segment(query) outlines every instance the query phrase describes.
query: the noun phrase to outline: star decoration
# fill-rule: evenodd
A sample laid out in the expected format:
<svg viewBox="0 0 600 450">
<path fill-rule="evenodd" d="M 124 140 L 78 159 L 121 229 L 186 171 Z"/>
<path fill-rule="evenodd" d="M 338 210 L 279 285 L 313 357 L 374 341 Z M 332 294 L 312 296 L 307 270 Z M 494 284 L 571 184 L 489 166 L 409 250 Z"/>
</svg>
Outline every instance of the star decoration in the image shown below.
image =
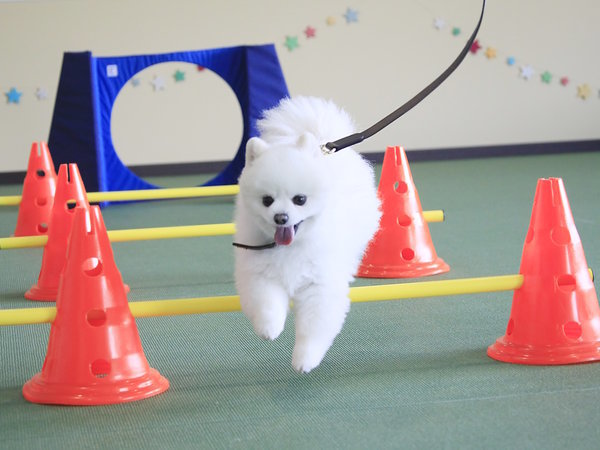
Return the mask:
<svg viewBox="0 0 600 450">
<path fill-rule="evenodd" d="M 287 50 L 292 51 L 295 49 L 299 46 L 298 41 L 298 37 L 296 36 L 286 36 L 286 39 L 284 45 L 289 49 Z"/>
<path fill-rule="evenodd" d="M 38 87 L 36 90 L 35 95 L 38 100 L 46 100 L 48 96 L 48 93 L 46 89 L 42 87 Z"/>
<path fill-rule="evenodd" d="M 456 27 L 455 26 L 452 30 L 452 35 L 455 36 L 459 36 L 461 32 L 460 28 Z"/>
<path fill-rule="evenodd" d="M 329 26 L 335 25 L 336 21 L 335 17 L 331 16 L 328 16 L 326 20 L 326 24 Z"/>
<path fill-rule="evenodd" d="M 358 22 L 358 11 L 354 10 L 350 8 L 347 8 L 347 12 L 343 15 L 346 19 L 346 23 Z"/>
<path fill-rule="evenodd" d="M 541 74 L 541 78 L 542 82 L 548 84 L 550 83 L 552 79 L 552 75 L 549 71 L 545 71 L 545 72 Z"/>
<path fill-rule="evenodd" d="M 153 85 L 154 91 L 164 90 L 165 88 L 165 82 L 163 78 L 159 76 L 154 76 L 154 77 L 151 83 Z"/>
<path fill-rule="evenodd" d="M 474 54 L 475 54 L 481 49 L 481 45 L 479 44 L 478 40 L 475 40 L 471 46 L 470 48 L 470 52 Z"/>
<path fill-rule="evenodd" d="M 138 78 L 132 78 L 131 81 L 132 86 L 134 87 L 138 87 L 140 84 L 140 79 Z"/>
<path fill-rule="evenodd" d="M 568 85 L 570 81 L 568 77 L 564 76 L 560 79 L 560 83 L 562 86 L 566 86 Z"/>
<path fill-rule="evenodd" d="M 445 21 L 444 20 L 440 18 L 436 18 L 434 22 L 434 26 L 437 30 L 441 30 L 445 25 Z"/>
<path fill-rule="evenodd" d="M 510 56 L 511 57 L 508 57 L 506 61 L 507 65 L 511 66 L 515 65 L 516 61 L 514 57 Z"/>
<path fill-rule="evenodd" d="M 304 31 L 305 36 L 306 34 L 306 38 L 313 38 L 315 37 L 316 29 L 308 25 Z"/>
<path fill-rule="evenodd" d="M 577 97 L 582 98 L 580 99 L 586 100 L 591 94 L 591 90 L 590 86 L 586 83 L 585 84 L 577 86 Z"/>
<path fill-rule="evenodd" d="M 177 70 L 173 75 L 175 82 L 181 82 L 185 80 L 185 72 L 181 71 L 182 70 Z"/>
<path fill-rule="evenodd" d="M 496 58 L 497 54 L 496 49 L 491 47 L 487 47 L 485 54 L 485 56 L 489 59 L 491 59 Z"/>
<path fill-rule="evenodd" d="M 7 98 L 7 103 L 11 103 L 18 104 L 20 103 L 20 97 L 22 96 L 22 92 L 17 91 L 17 89 L 13 87 L 8 91 L 5 94 Z"/>
<path fill-rule="evenodd" d="M 197 67 L 197 71 L 204 71 L 205 69 L 206 68 L 200 65 L 195 66 Z"/>
<path fill-rule="evenodd" d="M 528 80 L 534 75 L 534 69 L 529 65 L 525 66 L 521 66 L 520 69 L 520 74 L 523 79 Z"/>
</svg>

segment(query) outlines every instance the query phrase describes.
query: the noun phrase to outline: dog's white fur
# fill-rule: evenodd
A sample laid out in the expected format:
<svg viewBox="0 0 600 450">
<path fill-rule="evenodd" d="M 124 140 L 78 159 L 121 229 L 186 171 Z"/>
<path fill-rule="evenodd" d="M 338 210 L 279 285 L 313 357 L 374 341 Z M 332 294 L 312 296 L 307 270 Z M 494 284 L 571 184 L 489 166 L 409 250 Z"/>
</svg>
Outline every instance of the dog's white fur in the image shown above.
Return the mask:
<svg viewBox="0 0 600 450">
<path fill-rule="evenodd" d="M 239 179 L 240 191 L 236 201 L 235 220 L 236 227 L 235 242 L 256 245 L 272 242 L 277 234 L 288 240 L 293 237 L 291 243 L 264 250 L 235 249 L 235 278 L 243 312 L 250 320 L 257 335 L 273 341 L 283 331 L 291 300 L 293 304 L 296 336 L 291 365 L 299 372 L 308 372 L 318 366 L 342 327 L 349 308 L 349 284 L 353 279 L 367 245 L 378 227 L 380 216 L 380 207 L 371 165 L 350 147 L 330 155 L 321 154 L 320 145 L 355 132 L 352 120 L 346 113 L 331 102 L 311 97 L 298 97 L 282 100 L 279 106 L 267 111 L 257 125 L 261 136 L 249 140 L 246 149 L 246 164 Z M 275 223 L 275 214 L 287 214 L 286 232 Z M 262 202 L 266 196 L 274 201 L 267 206 Z M 298 196 L 304 196 L 306 201 L 302 204 Z M 291 227 L 297 224 L 297 231 L 293 233 Z"/>
</svg>

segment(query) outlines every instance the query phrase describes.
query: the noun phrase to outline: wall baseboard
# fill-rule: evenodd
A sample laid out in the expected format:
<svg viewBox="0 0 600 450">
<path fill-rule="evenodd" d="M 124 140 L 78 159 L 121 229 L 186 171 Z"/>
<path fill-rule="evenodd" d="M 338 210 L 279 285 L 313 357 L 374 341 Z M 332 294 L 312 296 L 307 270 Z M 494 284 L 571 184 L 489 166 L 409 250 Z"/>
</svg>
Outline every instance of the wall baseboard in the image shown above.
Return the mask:
<svg viewBox="0 0 600 450">
<path fill-rule="evenodd" d="M 582 141 L 574 141 L 516 144 L 474 147 L 464 147 L 437 149 L 407 150 L 407 156 L 410 162 L 425 161 L 436 161 L 495 157 L 544 155 L 551 154 L 592 152 L 600 151 L 600 140 L 584 140 Z M 140 177 L 161 176 L 168 176 L 219 173 L 230 161 L 215 161 L 213 162 L 198 162 L 152 165 L 145 165 L 131 166 L 130 169 Z M 22 183 L 26 173 L 24 170 L 16 172 L 0 172 L 0 184 L 17 184 Z M 365 158 L 374 163 L 379 163 L 383 161 L 384 151 L 364 154 Z"/>
</svg>

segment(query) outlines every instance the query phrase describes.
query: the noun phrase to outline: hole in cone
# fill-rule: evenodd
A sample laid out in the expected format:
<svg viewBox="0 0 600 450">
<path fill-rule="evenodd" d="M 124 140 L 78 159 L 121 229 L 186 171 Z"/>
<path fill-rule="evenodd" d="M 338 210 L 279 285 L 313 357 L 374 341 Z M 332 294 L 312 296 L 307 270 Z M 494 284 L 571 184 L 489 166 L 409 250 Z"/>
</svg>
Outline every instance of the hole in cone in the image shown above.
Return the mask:
<svg viewBox="0 0 600 450">
<path fill-rule="evenodd" d="M 86 318 L 89 324 L 95 327 L 101 326 L 105 324 L 107 319 L 106 312 L 102 310 L 95 309 L 93 310 L 88 311 Z"/>
<path fill-rule="evenodd" d="M 582 333 L 582 328 L 580 324 L 576 322 L 572 321 L 570 321 L 565 324 L 563 328 L 564 333 L 567 338 L 573 339 L 577 339 L 581 337 Z"/>
<path fill-rule="evenodd" d="M 40 169 L 36 171 L 36 174 L 38 178 L 44 178 L 46 174 L 44 170 Z"/>
<path fill-rule="evenodd" d="M 551 230 L 551 238 L 554 243 L 558 245 L 565 245 L 571 243 L 571 238 L 570 233 L 568 229 L 564 227 L 557 227 Z"/>
<path fill-rule="evenodd" d="M 46 205 L 47 203 L 47 198 L 45 197 L 37 197 L 35 200 L 35 204 L 40 207 L 42 207 Z"/>
<path fill-rule="evenodd" d="M 69 199 L 66 203 L 66 207 L 68 212 L 74 213 L 74 210 L 77 205 L 76 200 L 74 199 Z"/>
<path fill-rule="evenodd" d="M 398 225 L 405 227 L 411 226 L 412 220 L 408 215 L 403 215 L 399 217 L 398 216 L 397 221 Z"/>
<path fill-rule="evenodd" d="M 513 333 L 514 329 L 514 320 L 511 318 L 508 323 L 507 327 L 506 334 L 510 336 Z"/>
<path fill-rule="evenodd" d="M 557 279 L 557 284 L 560 289 L 564 291 L 574 291 L 576 288 L 576 280 L 574 276 L 570 274 L 566 274 L 559 276 Z"/>
<path fill-rule="evenodd" d="M 92 277 L 97 276 L 101 274 L 103 269 L 101 261 L 95 257 L 91 257 L 84 261 L 82 266 L 83 272 L 87 275 Z"/>
<path fill-rule="evenodd" d="M 527 244 L 532 242 L 532 241 L 534 237 L 534 233 L 533 228 L 529 228 L 528 233 L 527 231 L 526 241 L 525 241 Z"/>
<path fill-rule="evenodd" d="M 402 248 L 401 254 L 402 258 L 407 261 L 411 261 L 414 258 L 415 254 L 414 250 L 410 248 L 404 248 L 403 250 Z"/>
<path fill-rule="evenodd" d="M 395 182 L 394 186 L 394 190 L 399 193 L 401 194 L 405 194 L 408 190 L 408 186 L 405 182 L 401 181 L 399 182 Z"/>
<path fill-rule="evenodd" d="M 37 229 L 39 233 L 46 233 L 48 230 L 48 225 L 45 223 L 40 223 L 39 225 L 38 223 Z"/>
<path fill-rule="evenodd" d="M 98 359 L 93 362 L 92 363 L 90 368 L 93 375 L 98 378 L 104 378 L 110 374 L 111 368 L 110 362 L 102 359 Z"/>
</svg>

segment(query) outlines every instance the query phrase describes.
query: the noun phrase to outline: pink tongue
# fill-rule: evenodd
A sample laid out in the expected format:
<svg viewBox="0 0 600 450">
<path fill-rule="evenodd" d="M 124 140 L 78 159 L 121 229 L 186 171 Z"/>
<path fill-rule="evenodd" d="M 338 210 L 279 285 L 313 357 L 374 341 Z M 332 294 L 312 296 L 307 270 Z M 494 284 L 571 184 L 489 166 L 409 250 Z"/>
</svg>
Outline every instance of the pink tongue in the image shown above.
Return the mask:
<svg viewBox="0 0 600 450">
<path fill-rule="evenodd" d="M 292 241 L 294 237 L 294 228 L 292 225 L 287 227 L 277 227 L 274 238 L 277 245 L 289 245 Z"/>
</svg>

